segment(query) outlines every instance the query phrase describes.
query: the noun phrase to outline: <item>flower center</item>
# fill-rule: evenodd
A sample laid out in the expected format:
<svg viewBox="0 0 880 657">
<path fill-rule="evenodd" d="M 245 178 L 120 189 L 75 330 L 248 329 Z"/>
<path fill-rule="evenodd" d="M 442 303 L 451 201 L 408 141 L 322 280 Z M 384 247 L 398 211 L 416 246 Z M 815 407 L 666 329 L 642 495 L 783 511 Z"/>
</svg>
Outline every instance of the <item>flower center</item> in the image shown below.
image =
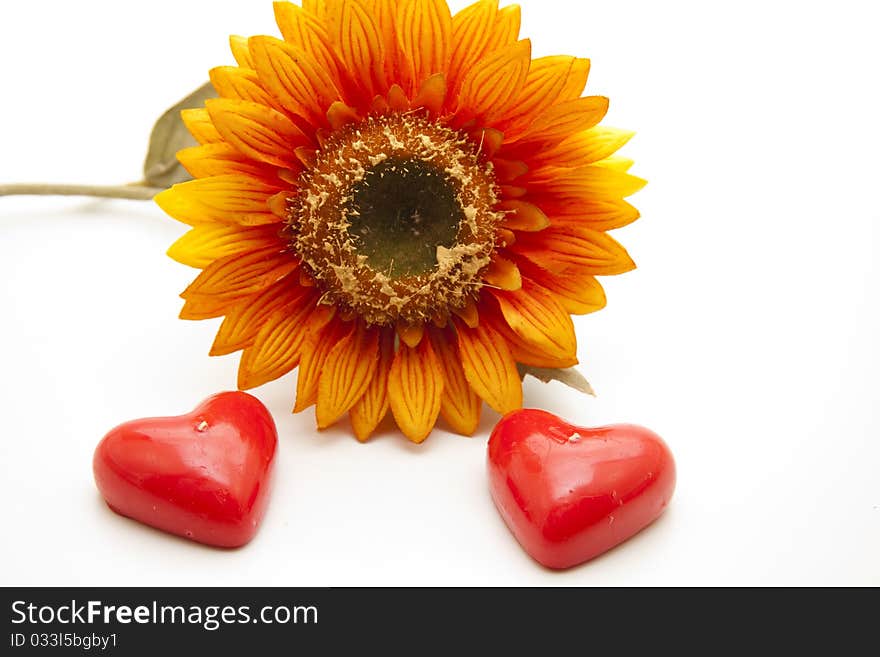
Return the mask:
<svg viewBox="0 0 880 657">
<path fill-rule="evenodd" d="M 495 247 L 496 228 L 504 215 L 494 209 L 498 196 L 491 164 L 481 160 L 478 146 L 461 134 L 415 113 L 374 116 L 339 130 L 326 140 L 311 168 L 302 174 L 296 197 L 290 199 L 289 225 L 292 244 L 323 293 L 322 301 L 362 317 L 368 324 L 387 325 L 400 321 L 408 323 L 443 320 L 477 296 Z"/>
<path fill-rule="evenodd" d="M 348 232 L 360 253 L 366 256 L 368 265 L 378 271 L 384 271 L 392 278 L 426 274 L 437 266 L 437 247 L 452 248 L 455 244 L 464 215 L 458 201 L 456 191 L 444 173 L 429 163 L 419 159 L 392 157 L 369 169 L 363 179 L 351 187 L 351 201 L 347 209 L 349 218 Z"/>
</svg>

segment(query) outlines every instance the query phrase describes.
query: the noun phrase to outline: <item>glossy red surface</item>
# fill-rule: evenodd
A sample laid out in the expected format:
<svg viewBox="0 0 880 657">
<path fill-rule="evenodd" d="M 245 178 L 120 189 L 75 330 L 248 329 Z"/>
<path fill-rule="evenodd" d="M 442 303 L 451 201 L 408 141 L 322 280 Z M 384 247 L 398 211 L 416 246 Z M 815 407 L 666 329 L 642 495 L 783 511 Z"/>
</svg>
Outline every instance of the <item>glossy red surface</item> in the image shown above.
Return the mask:
<svg viewBox="0 0 880 657">
<path fill-rule="evenodd" d="M 114 428 L 100 442 L 94 454 L 93 467 L 97 487 L 110 507 L 116 512 L 157 528 L 198 542 L 221 547 L 238 547 L 250 541 L 256 533 L 268 503 L 277 437 L 274 421 L 268 411 L 256 398 L 242 392 L 228 392 L 209 397 L 191 413 L 181 416 L 135 420 Z"/>
<path fill-rule="evenodd" d="M 647 429 L 632 425 L 617 425 L 599 428 L 585 428 L 574 426 L 547 412 L 527 409 L 510 413 L 501 420 L 491 435 L 488 448 L 488 466 L 491 494 L 504 520 L 524 549 L 538 562 L 550 568 L 563 569 L 588 561 L 628 539 L 659 517 L 672 497 L 676 479 L 675 464 L 669 449 L 659 436 Z"/>
</svg>

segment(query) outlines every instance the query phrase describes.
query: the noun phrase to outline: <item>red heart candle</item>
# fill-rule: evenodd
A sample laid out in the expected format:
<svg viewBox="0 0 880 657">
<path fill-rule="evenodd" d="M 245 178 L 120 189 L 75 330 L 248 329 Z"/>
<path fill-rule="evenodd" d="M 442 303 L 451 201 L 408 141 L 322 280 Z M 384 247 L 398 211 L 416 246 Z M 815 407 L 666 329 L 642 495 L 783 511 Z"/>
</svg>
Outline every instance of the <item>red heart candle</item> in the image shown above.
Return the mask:
<svg viewBox="0 0 880 657">
<path fill-rule="evenodd" d="M 240 392 L 227 392 L 210 397 L 189 414 L 173 417 L 151 418 L 132 421 L 114 428 L 100 442 L 94 454 L 93 467 L 97 487 L 109 506 L 118 513 L 159 529 L 202 543 L 222 547 L 237 547 L 248 543 L 255 535 L 267 505 L 277 439 L 275 424 L 267 409 L 254 397 Z"/>
<path fill-rule="evenodd" d="M 518 541 L 535 560 L 550 568 L 563 569 L 588 561 L 631 537 L 658 518 L 669 502 L 674 490 L 676 477 L 674 460 L 668 448 L 659 436 L 647 429 L 631 425 L 618 425 L 599 428 L 586 428 L 574 426 L 547 412 L 536 410 L 519 410 L 506 415 L 493 430 L 488 447 L 488 465 L 491 494 L 499 512 Z"/>
</svg>

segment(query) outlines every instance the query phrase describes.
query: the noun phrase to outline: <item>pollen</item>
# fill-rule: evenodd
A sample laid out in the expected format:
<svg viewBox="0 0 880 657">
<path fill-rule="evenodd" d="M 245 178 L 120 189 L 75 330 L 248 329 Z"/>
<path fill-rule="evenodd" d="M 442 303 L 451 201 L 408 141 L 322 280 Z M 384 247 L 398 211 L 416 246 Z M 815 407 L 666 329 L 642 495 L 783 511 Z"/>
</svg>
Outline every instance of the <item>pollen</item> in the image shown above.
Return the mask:
<svg viewBox="0 0 880 657">
<path fill-rule="evenodd" d="M 505 216 L 494 209 L 499 199 L 492 164 L 481 159 L 479 146 L 457 131 L 433 122 L 418 112 L 371 117 L 334 133 L 317 155 L 314 166 L 301 176 L 298 194 L 289 203 L 288 232 L 293 249 L 301 256 L 303 265 L 323 292 L 322 302 L 363 317 L 368 324 L 384 326 L 400 321 L 416 324 L 432 319 L 439 322 L 477 297 L 496 245 L 497 228 Z"/>
</svg>

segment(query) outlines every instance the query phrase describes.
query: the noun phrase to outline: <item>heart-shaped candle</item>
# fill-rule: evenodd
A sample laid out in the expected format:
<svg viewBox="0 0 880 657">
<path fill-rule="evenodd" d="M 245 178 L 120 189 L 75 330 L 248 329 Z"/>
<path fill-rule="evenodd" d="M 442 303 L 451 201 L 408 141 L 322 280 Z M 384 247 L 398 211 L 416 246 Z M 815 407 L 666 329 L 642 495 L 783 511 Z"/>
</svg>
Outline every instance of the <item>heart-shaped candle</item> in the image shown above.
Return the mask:
<svg viewBox="0 0 880 657">
<path fill-rule="evenodd" d="M 248 543 L 255 535 L 267 505 L 277 439 L 275 424 L 267 409 L 255 397 L 239 392 L 227 392 L 210 397 L 189 414 L 173 417 L 150 418 L 131 421 L 114 428 L 100 442 L 94 454 L 93 467 L 97 487 L 110 507 L 118 513 L 159 529 L 202 543 L 222 547 L 237 547 Z"/>
<path fill-rule="evenodd" d="M 588 561 L 631 537 L 658 518 L 669 502 L 674 490 L 676 477 L 674 460 L 668 448 L 659 436 L 647 429 L 631 425 L 618 425 L 599 428 L 585 428 L 574 426 L 547 412 L 536 410 L 519 410 L 505 416 L 495 428 L 489 441 L 488 462 L 491 494 L 504 520 L 522 546 L 535 560 L 550 568 L 563 569 Z"/>
</svg>

